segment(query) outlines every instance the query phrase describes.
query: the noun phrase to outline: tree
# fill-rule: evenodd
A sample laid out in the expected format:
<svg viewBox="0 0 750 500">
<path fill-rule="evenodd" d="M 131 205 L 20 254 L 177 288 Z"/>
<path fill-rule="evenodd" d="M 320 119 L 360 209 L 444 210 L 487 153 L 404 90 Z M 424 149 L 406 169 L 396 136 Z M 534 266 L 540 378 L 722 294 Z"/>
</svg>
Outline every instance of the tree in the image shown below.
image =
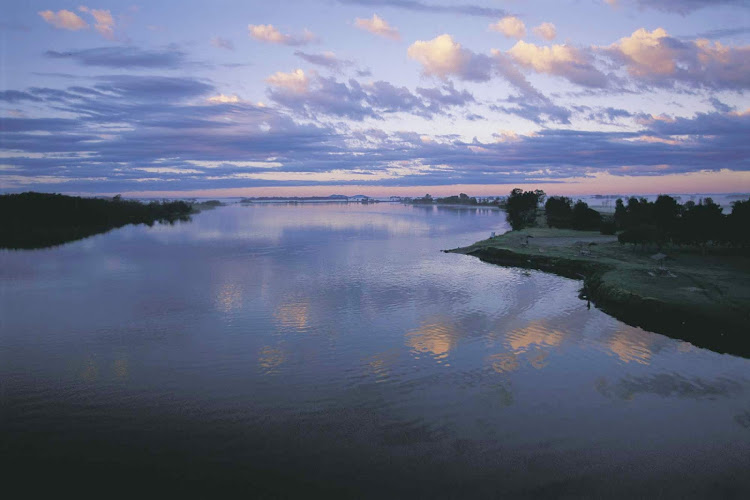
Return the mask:
<svg viewBox="0 0 750 500">
<path fill-rule="evenodd" d="M 595 210 L 589 208 L 587 204 L 581 200 L 578 200 L 572 210 L 572 227 L 579 230 L 588 230 L 599 229 L 601 222 L 601 215 Z"/>
<path fill-rule="evenodd" d="M 618 229 L 623 229 L 626 227 L 627 211 L 621 198 L 616 199 L 616 205 L 614 217 L 614 221 Z"/>
<path fill-rule="evenodd" d="M 513 230 L 517 230 L 534 225 L 536 221 L 536 213 L 537 207 L 541 199 L 547 195 L 541 190 L 523 192 L 520 188 L 514 188 L 511 192 L 506 203 L 506 217 Z"/>
<path fill-rule="evenodd" d="M 684 214 L 682 227 L 681 236 L 686 242 L 702 246 L 702 251 L 705 255 L 708 243 L 717 241 L 721 237 L 723 230 L 724 217 L 720 206 L 714 203 L 712 199 L 708 197 L 696 204 L 691 204 Z"/>
<path fill-rule="evenodd" d="M 667 195 L 659 195 L 653 206 L 652 212 L 653 214 L 653 221 L 659 232 L 659 241 L 666 241 L 670 239 L 676 234 L 679 221 L 680 211 L 680 206 L 675 199 Z"/>
<path fill-rule="evenodd" d="M 643 249 L 646 244 L 654 242 L 656 238 L 657 231 L 655 226 L 651 225 L 640 225 L 624 231 L 618 235 L 618 240 L 621 244 L 632 243 L 633 245 L 633 252 L 635 252 L 636 245 L 641 244 Z"/>
<path fill-rule="evenodd" d="M 545 204 L 545 214 L 548 226 L 550 227 L 567 228 L 571 226 L 573 217 L 572 204 L 572 200 L 569 198 L 561 196 L 553 196 L 548 198 Z"/>
<path fill-rule="evenodd" d="M 732 203 L 732 211 L 728 218 L 727 229 L 727 240 L 734 245 L 745 247 L 750 246 L 750 198 L 746 201 L 736 201 Z"/>
</svg>

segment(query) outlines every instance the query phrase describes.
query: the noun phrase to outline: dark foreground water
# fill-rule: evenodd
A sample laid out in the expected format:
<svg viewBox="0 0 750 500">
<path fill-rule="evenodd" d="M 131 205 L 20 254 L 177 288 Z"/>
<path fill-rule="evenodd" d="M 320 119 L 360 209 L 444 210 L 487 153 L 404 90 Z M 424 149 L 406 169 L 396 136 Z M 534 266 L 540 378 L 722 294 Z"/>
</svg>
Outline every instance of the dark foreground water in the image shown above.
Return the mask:
<svg viewBox="0 0 750 500">
<path fill-rule="evenodd" d="M 22 484 L 28 493 L 44 489 L 109 496 L 127 492 L 147 496 L 155 492 L 204 495 L 220 490 L 243 490 L 246 496 L 451 497 L 748 497 L 750 493 L 750 360 L 715 353 L 623 324 L 577 299 L 578 282 L 546 274 L 492 266 L 469 256 L 439 253 L 440 249 L 469 244 L 507 228 L 502 212 L 479 209 L 322 204 L 318 205 L 223 207 L 174 226 L 129 227 L 49 250 L 0 252 L 0 360 L 2 484 L 5 493 Z"/>
</svg>

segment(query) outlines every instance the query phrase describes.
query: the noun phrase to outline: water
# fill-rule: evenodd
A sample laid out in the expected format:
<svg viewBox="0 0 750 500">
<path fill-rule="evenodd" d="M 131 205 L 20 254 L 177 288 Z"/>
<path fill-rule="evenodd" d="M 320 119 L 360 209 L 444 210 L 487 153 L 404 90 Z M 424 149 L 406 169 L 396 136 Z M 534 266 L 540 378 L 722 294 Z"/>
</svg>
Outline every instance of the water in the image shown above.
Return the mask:
<svg viewBox="0 0 750 500">
<path fill-rule="evenodd" d="M 368 497 L 627 496 L 747 497 L 750 484 L 750 360 L 703 350 L 687 343 L 625 325 L 578 300 L 579 282 L 537 272 L 503 268 L 439 250 L 468 244 L 507 229 L 502 211 L 393 205 L 318 204 L 230 206 L 198 214 L 193 221 L 172 226 L 128 227 L 48 250 L 0 252 L 0 371 L 2 406 L 0 440 L 6 461 L 5 488 L 16 481 L 31 491 L 48 487 L 111 493 L 153 491 L 192 493 L 229 489 L 257 496 L 316 495 Z"/>
</svg>

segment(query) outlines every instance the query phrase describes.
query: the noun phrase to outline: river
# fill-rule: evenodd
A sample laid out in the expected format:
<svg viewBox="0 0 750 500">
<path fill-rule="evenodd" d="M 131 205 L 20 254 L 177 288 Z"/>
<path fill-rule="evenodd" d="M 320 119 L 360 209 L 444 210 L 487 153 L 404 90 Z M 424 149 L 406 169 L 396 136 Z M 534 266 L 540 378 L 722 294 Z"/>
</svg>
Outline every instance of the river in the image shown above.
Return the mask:
<svg viewBox="0 0 750 500">
<path fill-rule="evenodd" d="M 579 282 L 540 272 L 499 267 L 439 250 L 467 245 L 508 229 L 502 211 L 478 208 L 322 203 L 232 205 L 201 213 L 185 224 L 127 227 L 51 249 L 0 252 L 0 377 L 2 404 L 0 439 L 6 460 L 6 486 L 23 481 L 29 491 L 48 487 L 109 492 L 161 488 L 173 492 L 241 490 L 256 496 L 437 497 L 723 497 L 748 498 L 750 478 L 750 360 L 717 353 L 621 323 L 578 298 Z"/>
</svg>

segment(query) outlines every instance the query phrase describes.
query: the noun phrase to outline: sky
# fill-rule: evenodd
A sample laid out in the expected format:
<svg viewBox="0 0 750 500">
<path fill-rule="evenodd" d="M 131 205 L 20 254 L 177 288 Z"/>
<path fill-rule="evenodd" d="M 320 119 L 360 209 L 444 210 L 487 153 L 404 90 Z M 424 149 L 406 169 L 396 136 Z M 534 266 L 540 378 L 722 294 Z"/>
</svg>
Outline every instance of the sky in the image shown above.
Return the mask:
<svg viewBox="0 0 750 500">
<path fill-rule="evenodd" d="M 98 0 L 94 3 L 55 1 L 4 2 L 0 19 L 0 192 L 32 191 L 149 196 L 355 195 L 506 194 L 512 187 L 539 188 L 553 194 L 640 193 L 742 193 L 750 187 L 750 0 L 399 0 L 157 1 L 138 3 Z"/>
</svg>

